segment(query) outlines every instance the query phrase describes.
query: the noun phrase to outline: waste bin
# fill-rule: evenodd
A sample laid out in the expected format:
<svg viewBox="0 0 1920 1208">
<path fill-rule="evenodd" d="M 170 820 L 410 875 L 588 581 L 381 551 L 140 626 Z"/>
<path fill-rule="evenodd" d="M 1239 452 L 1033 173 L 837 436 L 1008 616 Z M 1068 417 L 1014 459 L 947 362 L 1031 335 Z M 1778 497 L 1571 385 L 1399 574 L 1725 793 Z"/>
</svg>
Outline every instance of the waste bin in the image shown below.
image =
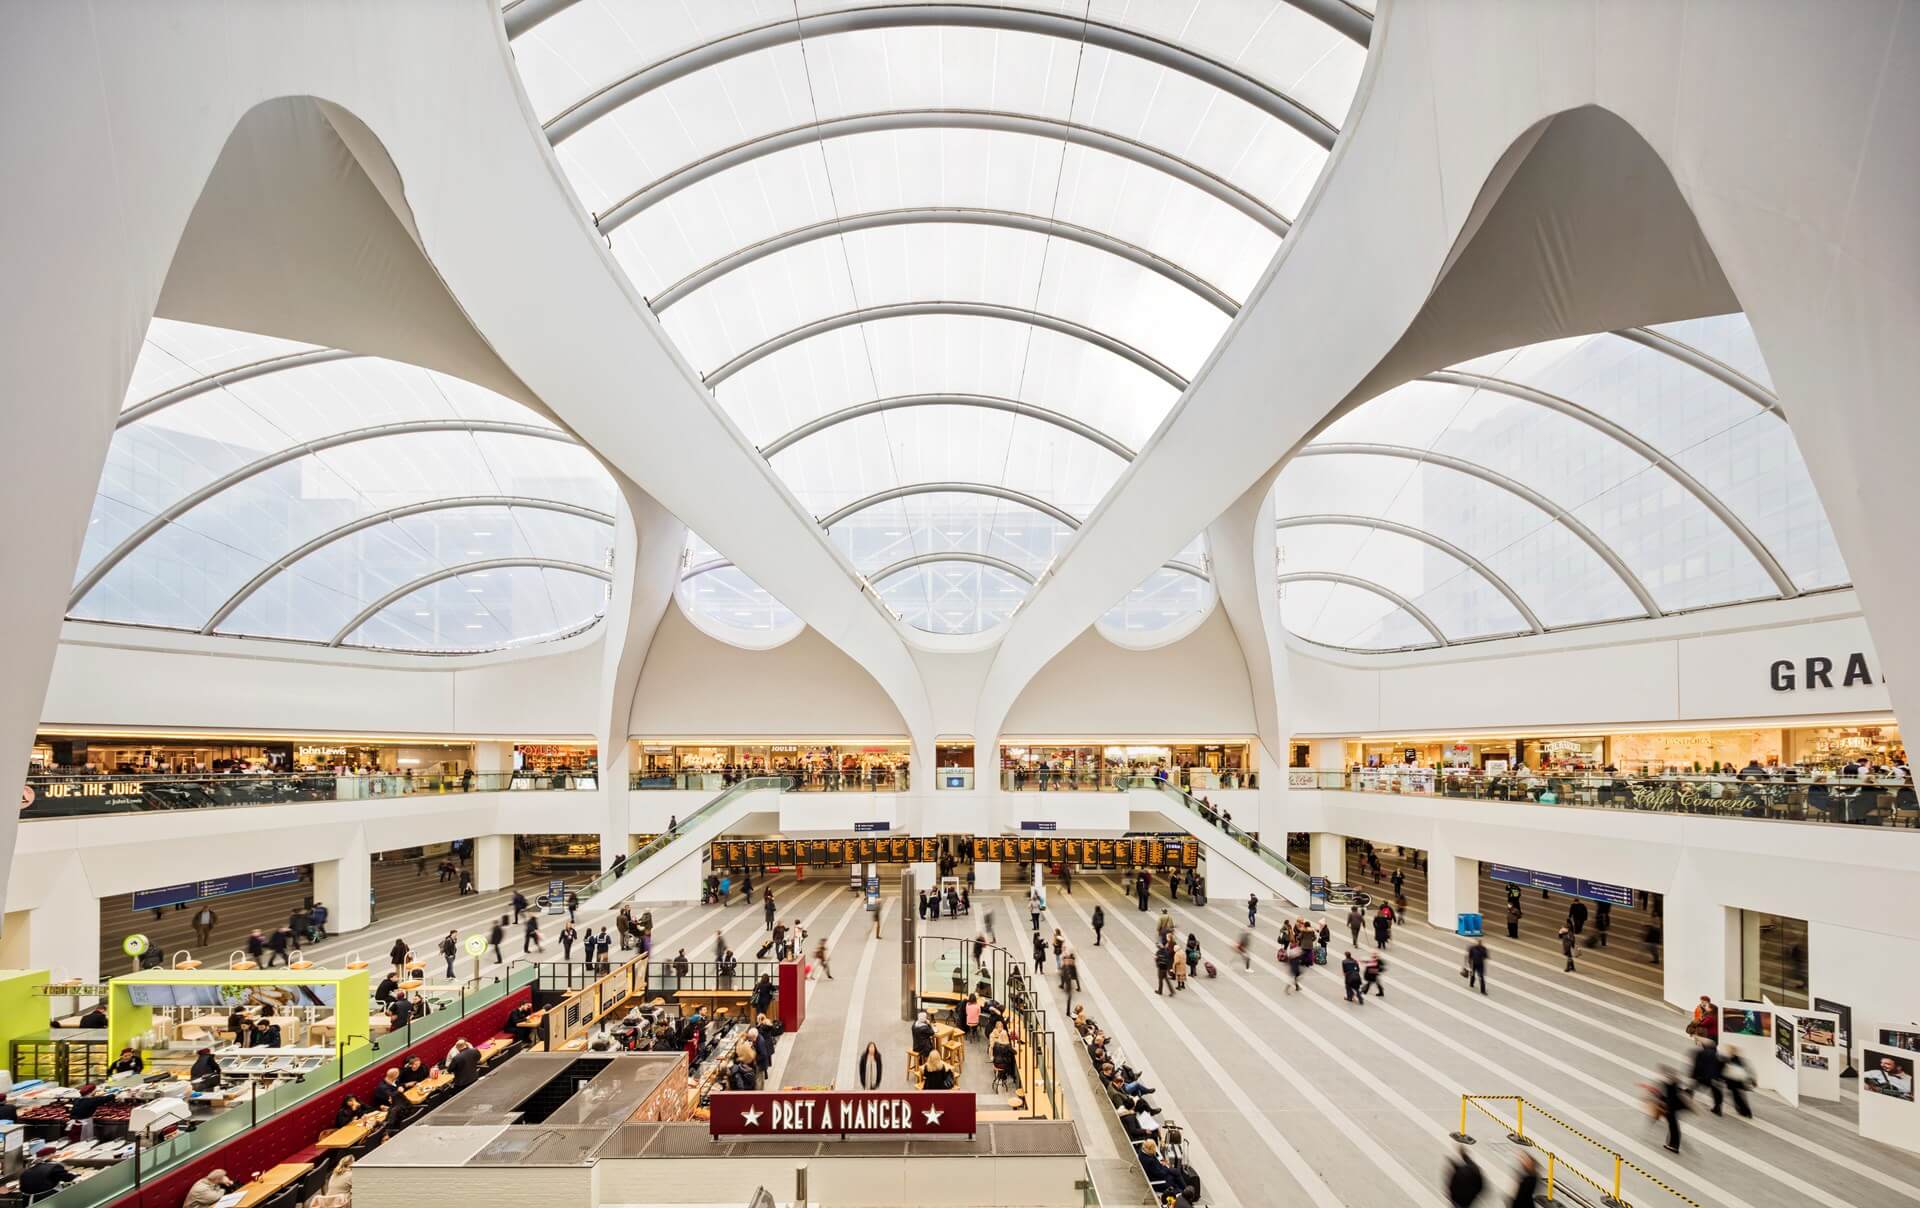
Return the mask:
<svg viewBox="0 0 1920 1208">
<path fill-rule="evenodd" d="M 1482 932 L 1482 915 L 1478 913 L 1463 913 L 1458 914 L 1457 934 L 1461 936 L 1480 936 Z"/>
</svg>

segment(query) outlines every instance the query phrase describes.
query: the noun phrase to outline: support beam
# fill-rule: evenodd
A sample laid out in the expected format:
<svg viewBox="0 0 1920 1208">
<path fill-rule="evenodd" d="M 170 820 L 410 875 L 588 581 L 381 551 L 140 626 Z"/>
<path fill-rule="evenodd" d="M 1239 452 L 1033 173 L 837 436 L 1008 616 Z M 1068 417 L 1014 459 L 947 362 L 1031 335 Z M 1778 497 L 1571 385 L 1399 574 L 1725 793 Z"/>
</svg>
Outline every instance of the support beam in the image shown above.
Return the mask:
<svg viewBox="0 0 1920 1208">
<path fill-rule="evenodd" d="M 998 5 L 925 3 L 891 4 L 818 12 L 724 35 L 640 69 L 582 98 L 546 124 L 546 133 L 556 146 L 582 129 L 633 100 L 678 79 L 749 54 L 813 39 L 861 31 L 947 26 L 1052 37 L 1142 59 L 1210 85 L 1285 124 L 1323 148 L 1331 149 L 1338 131 L 1329 121 L 1287 94 L 1194 50 L 1115 25 L 1065 13 Z"/>
<path fill-rule="evenodd" d="M 1421 609 L 1404 596 L 1372 580 L 1338 572 L 1300 572 L 1277 575 L 1276 582 L 1281 585 L 1293 582 L 1329 582 L 1358 588 L 1388 600 L 1420 624 L 1434 639 L 1436 645 L 1444 646 L 1449 644 L 1446 635 Z"/>
<path fill-rule="evenodd" d="M 1020 135 L 1097 150 L 1163 173 L 1235 209 L 1279 237 L 1285 237 L 1291 222 L 1251 193 L 1213 173 L 1166 150 L 1120 134 L 1046 116 L 990 110 L 950 109 L 908 109 L 880 111 L 826 118 L 755 136 L 675 169 L 639 187 L 597 217 L 598 230 L 608 236 L 637 215 L 693 185 L 731 169 L 788 150 L 857 135 L 880 132 L 963 129 Z"/>
<path fill-rule="evenodd" d="M 1312 513 L 1278 518 L 1275 529 L 1321 525 L 1336 525 L 1371 528 L 1394 533 L 1425 544 L 1457 560 L 1494 587 L 1516 609 L 1534 633 L 1544 632 L 1545 627 L 1527 603 L 1507 581 L 1462 548 L 1425 529 L 1379 517 L 1325 513 Z"/>
<path fill-rule="evenodd" d="M 497 570 L 523 568 L 554 569 L 610 581 L 611 573 L 603 569 L 579 563 L 555 559 L 514 557 L 510 558 L 480 560 L 441 568 L 398 586 L 365 607 L 340 628 L 328 642 L 329 646 L 339 647 L 359 628 L 399 601 L 414 593 L 439 582 L 467 574 Z"/>
<path fill-rule="evenodd" d="M 1192 293 L 1230 317 L 1238 311 L 1238 302 L 1195 272 L 1135 244 L 1106 233 L 1049 217 L 1004 210 L 958 207 L 913 207 L 835 217 L 783 232 L 738 249 L 695 269 L 648 300 L 655 314 L 661 314 L 696 291 L 710 285 L 733 272 L 777 254 L 820 240 L 866 231 L 936 224 L 984 226 L 1069 241 L 1097 250 L 1150 271 Z"/>
<path fill-rule="evenodd" d="M 1144 351 L 1120 339 L 1071 320 L 1025 308 L 992 303 L 944 300 L 877 305 L 824 317 L 777 334 L 731 358 L 704 376 L 704 383 L 713 390 L 740 371 L 781 350 L 814 337 L 864 323 L 925 316 L 961 316 L 1022 323 L 1077 339 L 1123 358 L 1179 390 L 1186 389 L 1186 379 Z"/>
<path fill-rule="evenodd" d="M 1065 414 L 1013 399 L 987 395 L 930 393 L 889 397 L 855 404 L 826 414 L 793 428 L 761 448 L 762 455 L 770 459 L 799 442 L 851 420 L 901 409 L 931 406 L 957 406 L 997 411 L 1028 417 L 1083 437 L 1125 460 L 1131 461 L 1135 455 L 1133 450 L 1102 430 Z"/>
</svg>

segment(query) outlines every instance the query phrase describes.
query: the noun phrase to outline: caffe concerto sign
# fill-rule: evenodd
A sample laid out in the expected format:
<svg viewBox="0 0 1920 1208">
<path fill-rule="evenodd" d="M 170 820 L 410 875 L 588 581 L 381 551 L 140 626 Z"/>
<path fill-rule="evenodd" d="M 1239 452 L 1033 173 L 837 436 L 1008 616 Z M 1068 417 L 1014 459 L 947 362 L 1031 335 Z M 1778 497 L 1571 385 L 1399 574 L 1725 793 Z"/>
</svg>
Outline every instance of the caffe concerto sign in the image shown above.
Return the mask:
<svg viewBox="0 0 1920 1208">
<path fill-rule="evenodd" d="M 976 1128 L 976 1098 L 971 1091 L 841 1092 L 784 1092 L 716 1092 L 709 1097 L 710 1135 L 717 1137 L 882 1136 L 939 1136 L 972 1135 Z"/>
</svg>

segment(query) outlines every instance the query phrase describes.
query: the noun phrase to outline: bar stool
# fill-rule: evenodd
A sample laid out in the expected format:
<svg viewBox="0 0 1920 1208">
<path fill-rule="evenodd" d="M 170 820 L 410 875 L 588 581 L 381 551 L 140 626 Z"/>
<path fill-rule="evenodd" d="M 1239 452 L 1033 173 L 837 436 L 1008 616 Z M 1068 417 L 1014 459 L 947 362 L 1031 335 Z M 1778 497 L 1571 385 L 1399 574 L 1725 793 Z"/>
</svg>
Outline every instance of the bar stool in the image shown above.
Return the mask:
<svg viewBox="0 0 1920 1208">
<path fill-rule="evenodd" d="M 288 968 L 293 971 L 307 970 L 316 967 L 316 962 L 302 958 L 290 962 Z"/>
<path fill-rule="evenodd" d="M 202 962 L 192 958 L 190 950 L 180 950 L 173 957 L 171 967 L 176 970 L 190 970 L 197 969 L 202 966 Z"/>
<path fill-rule="evenodd" d="M 236 971 L 253 970 L 259 968 L 258 963 L 248 958 L 244 950 L 234 950 L 229 956 L 229 968 Z"/>
<path fill-rule="evenodd" d="M 360 958 L 357 950 L 348 952 L 344 968 L 351 970 L 363 970 L 369 967 L 368 962 Z"/>
</svg>

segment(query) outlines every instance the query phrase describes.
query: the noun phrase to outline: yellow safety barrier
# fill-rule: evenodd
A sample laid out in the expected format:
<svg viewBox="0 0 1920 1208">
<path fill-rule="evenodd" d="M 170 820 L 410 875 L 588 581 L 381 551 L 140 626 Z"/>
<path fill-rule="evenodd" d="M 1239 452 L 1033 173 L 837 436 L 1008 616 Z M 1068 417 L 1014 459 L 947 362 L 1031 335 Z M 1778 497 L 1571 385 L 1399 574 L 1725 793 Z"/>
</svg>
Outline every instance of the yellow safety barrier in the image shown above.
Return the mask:
<svg viewBox="0 0 1920 1208">
<path fill-rule="evenodd" d="M 1469 1105 L 1506 1129 L 1509 1140 L 1519 1145 L 1537 1148 L 1546 1156 L 1546 1201 L 1555 1199 L 1555 1183 L 1563 1169 L 1598 1191 L 1606 1208 L 1637 1208 L 1623 1193 L 1623 1172 L 1630 1170 L 1661 1191 L 1692 1208 L 1703 1208 L 1698 1202 L 1678 1191 L 1616 1150 L 1593 1138 L 1546 1110 L 1520 1096 L 1462 1094 L 1460 1128 L 1452 1137 L 1467 1144 L 1473 1140 L 1467 1129 Z M 1606 1156 L 1611 1163 L 1611 1182 L 1605 1183 L 1526 1134 L 1526 1121 L 1529 1107 L 1535 1116 L 1543 1118 Z M 1489 1103 L 1513 1103 L 1514 1113 L 1511 1121 L 1488 1107 Z"/>
</svg>

